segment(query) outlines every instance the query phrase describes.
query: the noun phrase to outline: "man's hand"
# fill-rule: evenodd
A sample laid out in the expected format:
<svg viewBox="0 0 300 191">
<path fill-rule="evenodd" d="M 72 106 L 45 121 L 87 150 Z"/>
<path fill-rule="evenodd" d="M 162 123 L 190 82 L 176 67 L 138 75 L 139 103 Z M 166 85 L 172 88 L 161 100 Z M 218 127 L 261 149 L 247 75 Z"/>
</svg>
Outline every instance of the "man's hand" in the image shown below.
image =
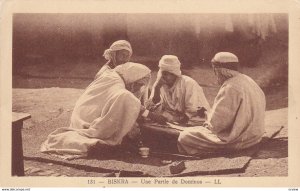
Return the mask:
<svg viewBox="0 0 300 191">
<path fill-rule="evenodd" d="M 167 121 L 167 119 L 163 116 L 162 115 L 151 112 L 150 112 L 148 116 L 150 119 L 160 124 L 161 124 L 165 125 Z"/>
<path fill-rule="evenodd" d="M 146 103 L 146 109 L 148 109 L 148 110 L 153 112 L 154 111 L 162 104 L 160 103 L 155 104 L 151 102 L 152 103 Z"/>
</svg>

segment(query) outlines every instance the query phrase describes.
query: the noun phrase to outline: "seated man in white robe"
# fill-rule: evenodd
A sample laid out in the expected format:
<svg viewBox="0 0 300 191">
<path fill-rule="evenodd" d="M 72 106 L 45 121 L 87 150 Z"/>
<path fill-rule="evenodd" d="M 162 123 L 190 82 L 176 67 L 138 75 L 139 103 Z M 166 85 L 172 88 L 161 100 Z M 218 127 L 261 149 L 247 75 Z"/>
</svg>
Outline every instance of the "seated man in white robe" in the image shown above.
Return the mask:
<svg viewBox="0 0 300 191">
<path fill-rule="evenodd" d="M 260 142 L 264 132 L 264 119 L 266 103 L 265 96 L 260 87 L 249 77 L 239 72 L 238 71 L 238 59 L 234 54 L 227 52 L 221 52 L 216 54 L 212 60 L 212 66 L 221 87 L 216 97 L 212 108 L 207 117 L 207 120 L 202 127 L 189 128 L 180 133 L 178 140 L 178 148 L 180 153 L 191 154 L 198 154 L 217 151 L 226 149 L 231 150 L 237 150 L 247 148 Z"/>
<path fill-rule="evenodd" d="M 149 112 L 145 114 L 145 110 L 137 97 L 142 94 L 143 94 L 142 89 L 149 83 L 151 70 L 145 66 L 140 64 L 129 62 L 118 66 L 114 69 L 105 71 L 87 87 L 85 91 L 80 97 L 76 103 L 71 118 L 71 122 L 69 127 L 59 128 L 50 134 L 47 139 L 42 145 L 41 150 L 43 152 L 53 152 L 59 154 L 86 156 L 90 148 L 96 144 L 112 146 L 120 145 L 124 137 L 132 132 L 136 126 L 136 121 L 140 114 L 146 117 L 148 116 Z"/>
<path fill-rule="evenodd" d="M 199 115 L 199 111 L 209 110 L 210 108 L 209 104 L 204 94 L 203 90 L 195 80 L 185 75 L 181 75 L 181 70 L 180 68 L 181 64 L 179 60 L 176 56 L 172 55 L 164 55 L 159 62 L 159 69 L 156 80 L 153 86 L 149 101 L 145 106 L 151 111 L 155 111 L 160 114 L 164 117 L 166 121 L 179 123 L 180 124 L 189 124 L 193 125 L 201 123 L 202 125 L 203 121 L 204 113 Z"/>
</svg>

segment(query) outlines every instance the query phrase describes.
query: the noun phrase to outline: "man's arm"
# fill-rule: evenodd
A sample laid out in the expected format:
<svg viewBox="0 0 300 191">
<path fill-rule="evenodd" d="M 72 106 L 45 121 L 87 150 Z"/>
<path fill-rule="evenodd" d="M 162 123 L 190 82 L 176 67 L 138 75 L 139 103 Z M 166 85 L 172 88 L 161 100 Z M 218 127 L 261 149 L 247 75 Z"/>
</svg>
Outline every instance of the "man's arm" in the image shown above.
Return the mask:
<svg viewBox="0 0 300 191">
<path fill-rule="evenodd" d="M 202 111 L 199 109 L 203 108 L 203 115 L 205 110 L 206 111 L 210 110 L 210 107 L 208 102 L 205 96 L 202 88 L 194 81 L 190 81 L 186 83 L 186 89 L 184 97 L 185 97 L 185 113 L 189 118 L 197 116 Z"/>
<path fill-rule="evenodd" d="M 159 81 L 155 82 L 153 86 L 150 98 L 147 102 L 146 104 L 146 108 L 152 111 L 156 108 L 158 103 L 160 103 L 161 99 L 160 94 L 161 94 L 160 90 L 163 84 L 164 84 L 164 80 L 161 78 L 160 77 Z"/>
<path fill-rule="evenodd" d="M 212 109 L 208 116 L 208 120 L 207 121 L 209 124 L 211 130 L 216 133 L 220 132 L 231 127 L 236 119 L 235 118 L 237 112 L 242 101 L 242 99 L 239 92 L 236 90 L 232 88 L 228 87 L 223 87 L 219 92 L 216 98 Z"/>
<path fill-rule="evenodd" d="M 166 84 L 165 80 L 164 80 L 161 76 L 159 80 L 156 84 L 154 84 L 153 92 L 154 90 L 154 95 L 152 99 L 152 102 L 156 104 L 160 102 L 161 98 L 160 97 L 160 90 L 163 84 Z"/>
<path fill-rule="evenodd" d="M 155 85 L 154 91 L 154 95 L 152 99 L 152 102 L 155 104 L 159 103 L 161 99 L 160 96 L 160 91 L 161 85 L 159 86 L 158 84 L 156 87 Z"/>
</svg>

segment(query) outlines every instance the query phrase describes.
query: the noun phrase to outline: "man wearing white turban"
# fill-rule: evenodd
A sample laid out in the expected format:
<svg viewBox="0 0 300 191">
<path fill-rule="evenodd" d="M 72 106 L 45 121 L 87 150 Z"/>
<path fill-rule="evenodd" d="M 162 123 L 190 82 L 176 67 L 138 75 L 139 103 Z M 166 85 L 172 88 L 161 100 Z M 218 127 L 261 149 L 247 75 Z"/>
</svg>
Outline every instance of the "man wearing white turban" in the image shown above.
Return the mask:
<svg viewBox="0 0 300 191">
<path fill-rule="evenodd" d="M 212 109 L 208 114 L 207 120 L 202 127 L 190 128 L 180 133 L 178 140 L 178 146 L 179 152 L 187 154 L 198 154 L 217 151 L 226 149 L 231 150 L 237 150 L 246 148 L 257 144 L 261 139 L 264 133 L 264 119 L 266 102 L 264 93 L 258 85 L 249 77 L 238 72 L 238 59 L 234 54 L 227 52 L 221 52 L 216 54 L 212 60 L 212 66 L 220 85 L 222 85 L 214 101 Z"/>
<path fill-rule="evenodd" d="M 139 99 L 134 95 L 140 94 L 141 88 L 149 83 L 151 70 L 142 64 L 128 62 L 118 66 L 114 69 L 109 71 L 104 71 L 102 75 L 101 75 L 89 85 L 77 101 L 74 108 L 71 118 L 71 122 L 69 127 L 58 128 L 48 136 L 47 140 L 42 144 L 41 151 L 44 152 L 52 152 L 60 154 L 86 156 L 90 148 L 96 144 L 112 146 L 121 144 L 124 137 L 132 131 L 136 126 L 136 120 L 142 112 L 144 116 L 144 110 Z"/>
<path fill-rule="evenodd" d="M 107 62 L 98 72 L 95 77 L 95 79 L 99 77 L 102 73 L 108 69 L 112 69 L 121 64 L 123 64 L 129 61 L 132 55 L 132 49 L 131 45 L 128 41 L 124 40 L 117 40 L 119 41 L 115 41 L 110 47 L 110 48 L 105 50 L 103 54 L 104 58 L 108 61 Z"/>
<path fill-rule="evenodd" d="M 133 53 L 131 45 L 128 41 L 124 40 L 117 40 L 119 41 L 115 41 L 110 47 L 110 48 L 105 50 L 103 54 L 104 57 L 107 61 L 107 63 L 103 66 L 102 67 L 95 76 L 95 80 L 96 79 L 106 71 L 108 70 L 108 71 L 113 69 L 117 66 L 125 63 L 129 61 Z M 144 93 L 138 96 L 140 97 L 137 97 L 141 100 L 143 105 L 145 104 L 145 101 L 149 98 L 148 91 L 145 90 L 150 88 L 147 86 L 146 85 Z"/>
<path fill-rule="evenodd" d="M 209 104 L 206 99 L 203 90 L 196 81 L 189 77 L 181 74 L 180 68 L 181 64 L 177 56 L 171 55 L 164 55 L 159 62 L 159 69 L 155 83 L 154 83 L 150 98 L 147 104 L 147 108 L 150 110 L 156 110 L 156 112 L 161 114 L 167 121 L 188 124 L 186 123 L 194 124 L 198 124 L 203 120 L 203 116 L 199 116 L 199 108 L 205 108 L 205 110 L 209 110 L 210 108 Z M 156 108 L 154 107 L 159 106 Z"/>
</svg>

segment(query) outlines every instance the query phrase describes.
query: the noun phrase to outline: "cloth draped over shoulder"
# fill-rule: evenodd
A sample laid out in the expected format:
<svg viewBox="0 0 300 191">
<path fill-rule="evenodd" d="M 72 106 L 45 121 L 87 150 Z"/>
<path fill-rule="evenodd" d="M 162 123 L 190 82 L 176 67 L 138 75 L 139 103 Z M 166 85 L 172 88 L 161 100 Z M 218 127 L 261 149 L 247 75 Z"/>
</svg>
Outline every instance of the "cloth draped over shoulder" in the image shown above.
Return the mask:
<svg viewBox="0 0 300 191">
<path fill-rule="evenodd" d="M 116 67 L 115 70 L 123 79 L 127 79 L 125 81 L 125 85 L 127 85 L 137 82 L 144 84 L 144 89 L 138 92 L 133 92 L 136 97 L 140 100 L 142 105 L 145 105 L 145 103 L 149 98 L 149 93 L 148 95 L 149 90 L 149 86 L 151 75 L 151 70 L 145 66 L 140 64 L 138 65 L 135 64 L 135 65 L 125 63 Z"/>
<path fill-rule="evenodd" d="M 180 133 L 178 140 L 178 148 L 181 153 L 194 154 L 199 154 L 221 149 L 230 149 L 237 150 L 249 147 L 259 143 L 264 133 L 264 119 L 266 103 L 265 96 L 263 92 L 257 84 L 248 76 L 240 73 L 224 82 L 215 99 L 213 106 L 203 127 L 190 128 Z"/>
<path fill-rule="evenodd" d="M 90 147 L 96 145 L 97 143 L 111 146 L 120 144 L 124 136 L 134 128 L 140 111 L 141 105 L 140 101 L 130 92 L 125 87 L 126 80 L 119 75 L 123 72 L 129 72 L 123 68 L 138 68 L 139 74 L 131 76 L 130 81 L 135 81 L 139 80 L 150 73 L 150 70 L 146 67 L 139 64 L 131 63 L 126 63 L 118 68 L 119 73 L 114 70 L 110 70 L 106 71 L 89 85 L 77 101 L 71 116 L 71 122 L 69 127 L 58 128 L 48 136 L 47 140 L 42 144 L 41 149 L 42 152 L 54 152 L 59 154 L 86 155 Z"/>
<path fill-rule="evenodd" d="M 107 63 L 103 65 L 97 73 L 94 78 L 95 80 L 101 76 L 104 72 L 108 70 L 111 70 L 114 69 L 109 66 L 109 63 Z"/>
<path fill-rule="evenodd" d="M 141 100 L 143 106 L 149 98 L 149 89 L 150 83 L 151 71 L 150 69 L 144 70 L 144 67 L 141 67 L 140 69 L 136 67 L 133 68 L 129 66 L 125 68 L 126 67 L 119 67 L 117 66 L 115 70 L 120 74 L 121 74 L 122 77 L 127 79 L 127 84 L 132 83 L 131 77 L 132 78 L 136 78 L 140 76 L 140 75 L 150 79 L 145 84 L 145 88 L 142 90 L 144 91 L 139 93 L 141 94 L 137 96 L 139 100 Z M 96 80 L 98 78 L 106 71 L 114 70 L 107 64 L 105 64 L 98 72 L 95 77 Z M 124 70 L 126 70 L 129 72 L 124 72 Z M 145 72 L 147 72 L 147 75 L 145 76 Z M 126 75 L 127 76 L 122 76 L 122 75 Z M 139 79 L 142 80 L 144 79 Z"/>
</svg>

